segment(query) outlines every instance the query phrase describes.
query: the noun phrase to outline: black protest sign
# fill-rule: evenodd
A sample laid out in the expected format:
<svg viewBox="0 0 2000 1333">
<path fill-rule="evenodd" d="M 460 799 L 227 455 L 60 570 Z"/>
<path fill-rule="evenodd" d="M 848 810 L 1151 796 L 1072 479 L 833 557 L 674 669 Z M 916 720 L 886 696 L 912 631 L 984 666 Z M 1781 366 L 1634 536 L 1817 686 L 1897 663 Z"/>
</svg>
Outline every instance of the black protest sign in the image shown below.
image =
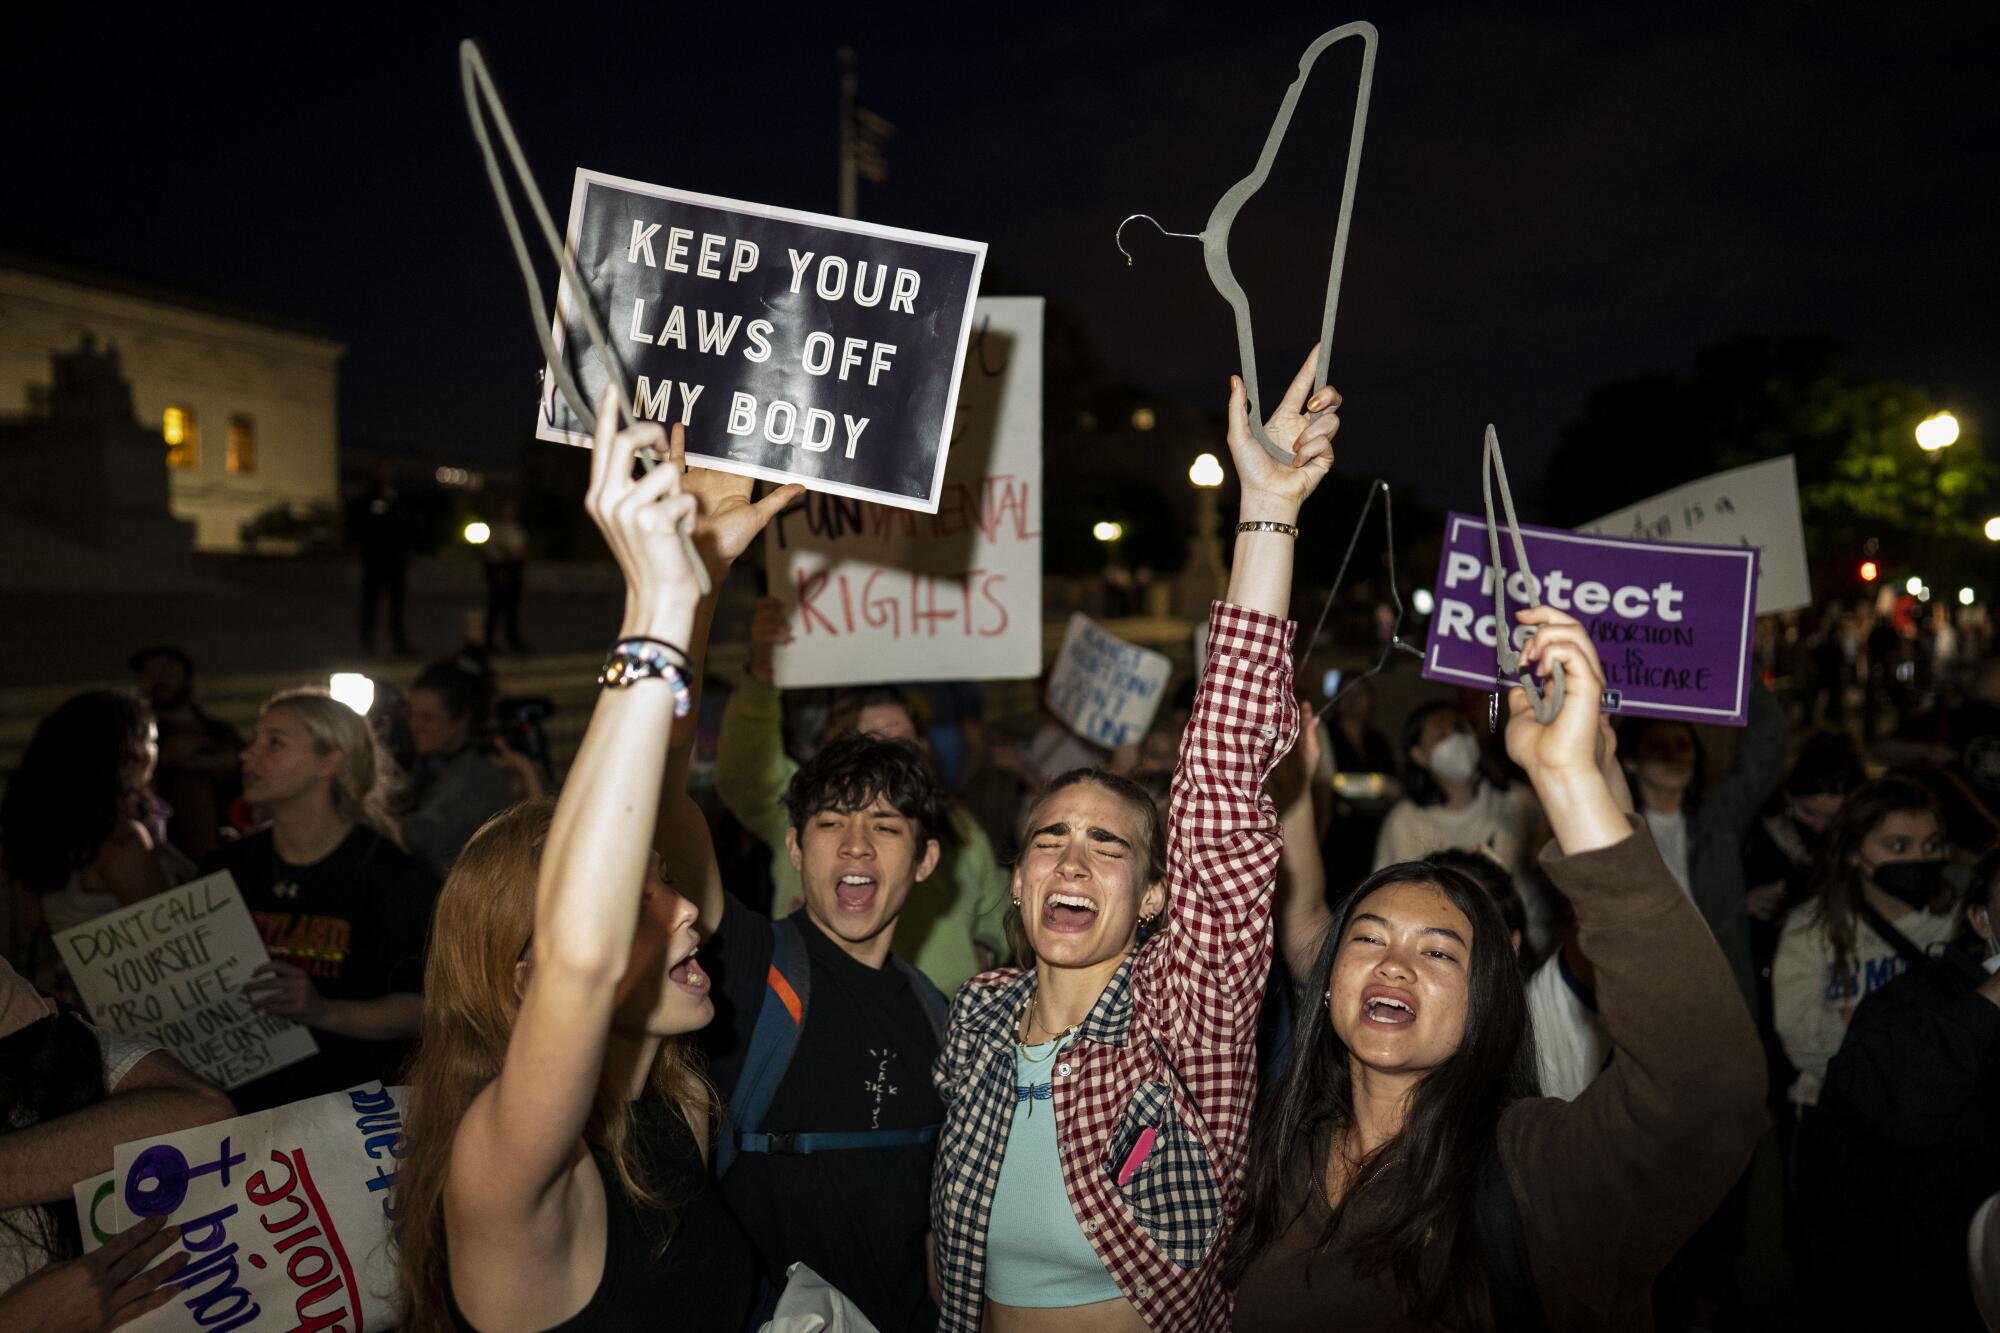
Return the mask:
<svg viewBox="0 0 2000 1333">
<path fill-rule="evenodd" d="M 579 170 L 567 229 L 577 268 L 623 372 L 633 419 L 685 424 L 689 462 L 929 513 L 937 511 L 961 367 L 985 252 L 984 244 L 701 195 Z M 565 279 L 559 290 L 554 336 L 567 368 L 591 404 L 602 391 L 605 375 Z M 588 446 L 591 440 L 547 375 L 537 425 L 537 438 Z"/>
</svg>

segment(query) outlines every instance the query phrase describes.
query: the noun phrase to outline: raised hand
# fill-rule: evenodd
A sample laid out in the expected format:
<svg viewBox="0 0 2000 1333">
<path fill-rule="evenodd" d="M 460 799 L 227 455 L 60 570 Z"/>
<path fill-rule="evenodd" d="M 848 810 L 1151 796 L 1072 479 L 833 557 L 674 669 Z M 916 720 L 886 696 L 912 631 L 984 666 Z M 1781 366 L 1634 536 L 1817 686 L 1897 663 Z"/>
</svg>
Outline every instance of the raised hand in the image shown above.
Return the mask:
<svg viewBox="0 0 2000 1333">
<path fill-rule="evenodd" d="M 1527 772 L 1563 853 L 1573 855 L 1614 845 L 1631 835 L 1631 825 L 1605 774 L 1607 731 L 1601 724 L 1600 701 L 1605 682 L 1600 660 L 1585 628 L 1572 617 L 1545 605 L 1518 613 L 1520 622 L 1538 627 L 1522 654 L 1522 666 L 1545 681 L 1558 662 L 1566 673 L 1567 687 L 1563 706 L 1547 725 L 1538 722 L 1524 690 L 1516 686 L 1508 694 L 1509 717 L 1505 737 L 1508 754 Z"/>
<path fill-rule="evenodd" d="M 1331 441 L 1340 426 L 1337 410 L 1343 399 L 1330 384 L 1313 393 L 1312 388 L 1318 346 L 1313 348 L 1265 426 L 1266 434 L 1276 443 L 1293 451 L 1289 465 L 1273 458 L 1252 433 L 1249 422 L 1247 392 L 1239 376 L 1230 377 L 1227 442 L 1242 489 L 1242 518 L 1293 521 L 1300 506 L 1330 470 L 1334 456 Z"/>
<path fill-rule="evenodd" d="M 628 632 L 647 633 L 685 619 L 701 599 L 695 569 L 689 563 L 679 532 L 695 522 L 696 501 L 682 489 L 682 468 L 664 463 L 636 481 L 631 474 L 641 450 L 661 451 L 667 440 L 659 424 L 648 422 L 616 432 L 617 404 L 609 386 L 599 403 L 598 422 L 586 509 L 604 536 L 626 579 Z M 677 447 L 682 439 L 682 428 L 676 423 L 673 438 Z M 683 628 L 677 641 L 685 642 L 686 632 Z"/>
<path fill-rule="evenodd" d="M 752 501 L 755 478 L 711 468 L 688 468 L 681 483 L 685 492 L 695 498 L 698 507 L 694 533 L 695 543 L 709 569 L 712 580 L 719 588 L 723 575 L 775 516 L 806 492 L 797 482 L 779 486 L 760 500 Z M 684 466 L 685 454 L 683 428 L 675 425 L 668 465 Z"/>
<path fill-rule="evenodd" d="M 1538 773 L 1565 774 L 1587 772 L 1600 773 L 1600 749 L 1605 739 L 1599 704 L 1605 680 L 1597 653 L 1585 628 L 1575 618 L 1545 605 L 1517 613 L 1521 623 L 1538 627 L 1522 653 L 1522 668 L 1545 682 L 1558 662 L 1569 679 L 1565 701 L 1558 715 L 1545 726 L 1537 722 L 1525 692 L 1517 686 L 1508 691 L 1509 717 L 1506 733 L 1507 753 L 1534 779 Z"/>
<path fill-rule="evenodd" d="M 749 638 L 748 674 L 755 679 L 768 684 L 773 680 L 773 656 L 776 645 L 790 642 L 793 637 L 785 603 L 776 598 L 767 596 L 758 598 L 751 620 Z"/>
</svg>

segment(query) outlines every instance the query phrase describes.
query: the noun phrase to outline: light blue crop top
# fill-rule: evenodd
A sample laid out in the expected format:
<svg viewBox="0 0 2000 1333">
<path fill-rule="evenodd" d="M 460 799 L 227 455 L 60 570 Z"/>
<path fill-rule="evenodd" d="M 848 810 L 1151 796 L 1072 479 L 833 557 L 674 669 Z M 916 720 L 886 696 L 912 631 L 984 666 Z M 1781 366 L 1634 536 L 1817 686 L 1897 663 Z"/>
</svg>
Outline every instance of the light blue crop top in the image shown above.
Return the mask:
<svg viewBox="0 0 2000 1333">
<path fill-rule="evenodd" d="M 1025 1308 L 1066 1308 L 1120 1298 L 1124 1296 L 1081 1230 L 1068 1196 L 1058 1152 L 1051 1076 L 1057 1050 L 1068 1042 L 1053 1041 L 1025 1049 L 1015 1047 L 1017 1099 L 992 1205 L 988 1229 L 985 1295 L 999 1304 Z"/>
</svg>

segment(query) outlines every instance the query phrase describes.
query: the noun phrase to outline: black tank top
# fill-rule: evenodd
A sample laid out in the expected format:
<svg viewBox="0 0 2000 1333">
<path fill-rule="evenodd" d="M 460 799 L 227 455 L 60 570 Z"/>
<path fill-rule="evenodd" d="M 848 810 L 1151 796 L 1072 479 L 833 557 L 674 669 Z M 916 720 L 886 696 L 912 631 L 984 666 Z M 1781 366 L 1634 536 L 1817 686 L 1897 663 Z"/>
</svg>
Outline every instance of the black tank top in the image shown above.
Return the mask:
<svg viewBox="0 0 2000 1333">
<path fill-rule="evenodd" d="M 604 1186 L 607 1232 L 604 1270 L 596 1291 L 582 1309 L 545 1333 L 655 1333 L 664 1326 L 688 1333 L 738 1333 L 756 1290 L 750 1245 L 724 1208 L 683 1114 L 668 1102 L 652 1099 L 633 1105 L 636 1144 L 643 1181 L 670 1209 L 665 1213 L 637 1202 L 624 1187 L 606 1155 L 593 1148 L 592 1155 Z M 457 1329 L 477 1333 L 452 1299 L 450 1313 Z M 670 1223 L 672 1239 L 662 1253 L 659 1239 Z"/>
</svg>

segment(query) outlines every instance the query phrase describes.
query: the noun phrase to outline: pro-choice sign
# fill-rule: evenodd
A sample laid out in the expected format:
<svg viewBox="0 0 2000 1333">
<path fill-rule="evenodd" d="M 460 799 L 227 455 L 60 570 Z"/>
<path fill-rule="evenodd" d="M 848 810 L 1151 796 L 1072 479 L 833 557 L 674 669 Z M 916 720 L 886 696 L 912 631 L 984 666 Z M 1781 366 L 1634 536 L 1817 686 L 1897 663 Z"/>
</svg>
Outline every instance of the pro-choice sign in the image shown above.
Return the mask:
<svg viewBox="0 0 2000 1333">
<path fill-rule="evenodd" d="M 958 384 L 985 251 L 984 244 L 708 196 L 582 170 L 576 176 L 567 233 L 577 267 L 625 377 L 633 418 L 686 425 L 689 462 L 930 513 L 937 513 Z M 586 398 L 595 403 L 606 378 L 565 278 L 559 289 L 553 333 L 565 364 Z M 586 446 L 592 441 L 547 375 L 536 436 Z"/>
<path fill-rule="evenodd" d="M 1523 525 L 1521 533 L 1533 578 L 1516 569 L 1504 570 L 1506 623 L 1516 645 L 1526 644 L 1531 629 L 1515 620 L 1515 612 L 1545 603 L 1582 621 L 1598 649 L 1606 674 L 1605 711 L 1707 723 L 1744 724 L 1749 693 L 1759 552 L 1754 548 L 1659 543 Z M 1423 674 L 1431 679 L 1488 690 L 1496 687 L 1494 584 L 1486 522 L 1466 515 L 1448 515 Z M 1503 566 L 1512 543 L 1502 530 Z"/>
</svg>

